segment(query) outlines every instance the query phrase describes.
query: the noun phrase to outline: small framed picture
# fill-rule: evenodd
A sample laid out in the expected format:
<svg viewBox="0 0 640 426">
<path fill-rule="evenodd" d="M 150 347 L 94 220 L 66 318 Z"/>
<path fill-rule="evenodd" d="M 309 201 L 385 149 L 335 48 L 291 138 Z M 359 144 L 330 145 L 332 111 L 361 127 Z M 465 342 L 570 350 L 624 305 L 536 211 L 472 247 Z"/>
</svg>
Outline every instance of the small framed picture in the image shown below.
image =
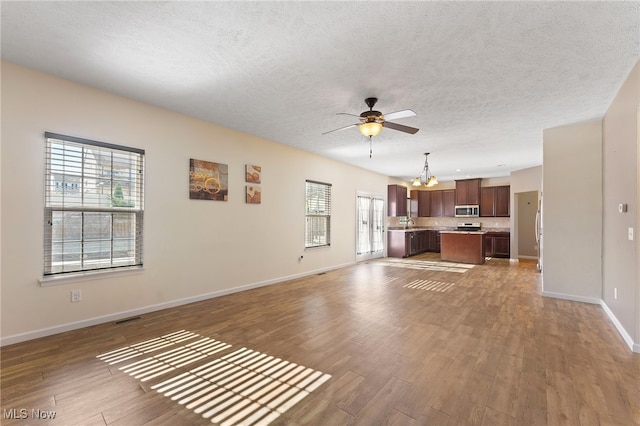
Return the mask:
<svg viewBox="0 0 640 426">
<path fill-rule="evenodd" d="M 248 164 L 246 166 L 246 176 L 245 181 L 248 183 L 254 183 L 258 184 L 261 183 L 261 166 Z"/>
<path fill-rule="evenodd" d="M 259 186 L 253 185 L 247 185 L 246 188 L 246 203 L 249 204 L 261 204 L 261 189 Z"/>
</svg>

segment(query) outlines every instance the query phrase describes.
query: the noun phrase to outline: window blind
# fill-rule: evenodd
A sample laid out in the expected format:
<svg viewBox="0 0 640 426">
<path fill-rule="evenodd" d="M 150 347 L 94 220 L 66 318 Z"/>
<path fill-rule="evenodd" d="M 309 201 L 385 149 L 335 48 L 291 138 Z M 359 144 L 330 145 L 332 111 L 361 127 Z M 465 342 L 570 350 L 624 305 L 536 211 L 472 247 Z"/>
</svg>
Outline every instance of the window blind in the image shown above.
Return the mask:
<svg viewBox="0 0 640 426">
<path fill-rule="evenodd" d="M 306 219 L 305 242 L 305 248 L 328 246 L 331 244 L 331 184 L 306 180 Z"/>
<path fill-rule="evenodd" d="M 144 150 L 46 132 L 45 163 L 44 276 L 84 271 L 108 269 L 142 265 L 143 253 L 142 247 L 144 200 Z"/>
</svg>

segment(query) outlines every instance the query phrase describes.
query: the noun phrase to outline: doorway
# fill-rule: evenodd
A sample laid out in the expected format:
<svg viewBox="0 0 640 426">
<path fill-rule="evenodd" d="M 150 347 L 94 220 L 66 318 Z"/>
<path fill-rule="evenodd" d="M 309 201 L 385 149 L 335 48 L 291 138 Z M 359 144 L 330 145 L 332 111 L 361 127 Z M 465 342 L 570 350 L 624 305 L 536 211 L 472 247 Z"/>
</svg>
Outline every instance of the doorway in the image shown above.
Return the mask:
<svg viewBox="0 0 640 426">
<path fill-rule="evenodd" d="M 517 258 L 528 259 L 538 259 L 538 253 L 539 249 L 536 237 L 536 215 L 538 211 L 538 191 L 530 191 L 515 194 L 516 202 L 515 201 L 517 214 L 516 219 L 517 245 Z"/>
<path fill-rule="evenodd" d="M 356 261 L 361 261 L 384 256 L 384 240 L 385 232 L 384 228 L 385 218 L 385 214 L 384 209 L 385 205 L 384 196 L 376 194 L 357 192 L 357 223 L 356 230 L 357 234 L 356 239 Z"/>
</svg>

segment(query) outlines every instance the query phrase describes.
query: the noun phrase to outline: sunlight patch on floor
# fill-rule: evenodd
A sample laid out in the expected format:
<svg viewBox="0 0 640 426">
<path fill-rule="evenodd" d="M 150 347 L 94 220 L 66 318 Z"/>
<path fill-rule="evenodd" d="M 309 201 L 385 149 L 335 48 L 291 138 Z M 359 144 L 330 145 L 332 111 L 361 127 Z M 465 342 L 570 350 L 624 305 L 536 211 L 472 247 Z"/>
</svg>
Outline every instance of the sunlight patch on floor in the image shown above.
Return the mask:
<svg viewBox="0 0 640 426">
<path fill-rule="evenodd" d="M 97 358 L 102 360 L 112 365 L 149 353 L 192 339 L 199 336 L 198 334 L 183 330 L 175 332 L 115 350 L 97 356 Z"/>
<path fill-rule="evenodd" d="M 403 286 L 405 288 L 409 288 L 416 289 L 433 291 L 438 292 L 446 292 L 450 290 L 456 284 L 452 283 L 448 283 L 431 280 L 415 280 Z"/>
<path fill-rule="evenodd" d="M 398 277 L 388 276 L 383 276 L 378 280 L 375 281 L 382 283 L 380 284 L 388 284 L 398 279 Z"/>
<path fill-rule="evenodd" d="M 183 345 L 119 367 L 120 370 L 143 382 L 159 376 L 173 372 L 174 376 L 150 387 L 159 393 L 195 412 L 214 423 L 226 426 L 237 425 L 267 425 L 284 413 L 328 380 L 331 375 L 245 348 L 240 349 L 179 374 L 178 369 L 230 348 L 231 345 L 183 330 L 96 356 L 112 365 L 192 339 L 201 338 Z"/>
<path fill-rule="evenodd" d="M 120 368 L 124 372 L 143 382 L 176 369 L 190 364 L 231 347 L 232 346 L 206 337 L 196 341 L 145 359 L 141 360 Z"/>
<path fill-rule="evenodd" d="M 400 267 L 411 269 L 436 271 L 464 273 L 473 268 L 475 265 L 457 263 L 433 261 L 405 259 L 391 258 L 387 258 L 378 262 L 386 266 Z"/>
</svg>

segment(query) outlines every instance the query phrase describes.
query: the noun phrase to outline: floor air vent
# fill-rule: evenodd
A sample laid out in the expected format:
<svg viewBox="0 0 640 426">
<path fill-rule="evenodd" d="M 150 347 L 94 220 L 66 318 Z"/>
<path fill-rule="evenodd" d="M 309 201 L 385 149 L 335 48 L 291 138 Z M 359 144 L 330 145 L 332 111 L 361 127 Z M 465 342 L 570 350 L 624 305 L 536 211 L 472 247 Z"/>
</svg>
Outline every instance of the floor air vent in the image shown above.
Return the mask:
<svg viewBox="0 0 640 426">
<path fill-rule="evenodd" d="M 113 322 L 114 325 L 118 325 L 141 319 L 141 317 L 139 316 L 134 316 L 136 317 L 132 317 L 119 320 Z"/>
</svg>

